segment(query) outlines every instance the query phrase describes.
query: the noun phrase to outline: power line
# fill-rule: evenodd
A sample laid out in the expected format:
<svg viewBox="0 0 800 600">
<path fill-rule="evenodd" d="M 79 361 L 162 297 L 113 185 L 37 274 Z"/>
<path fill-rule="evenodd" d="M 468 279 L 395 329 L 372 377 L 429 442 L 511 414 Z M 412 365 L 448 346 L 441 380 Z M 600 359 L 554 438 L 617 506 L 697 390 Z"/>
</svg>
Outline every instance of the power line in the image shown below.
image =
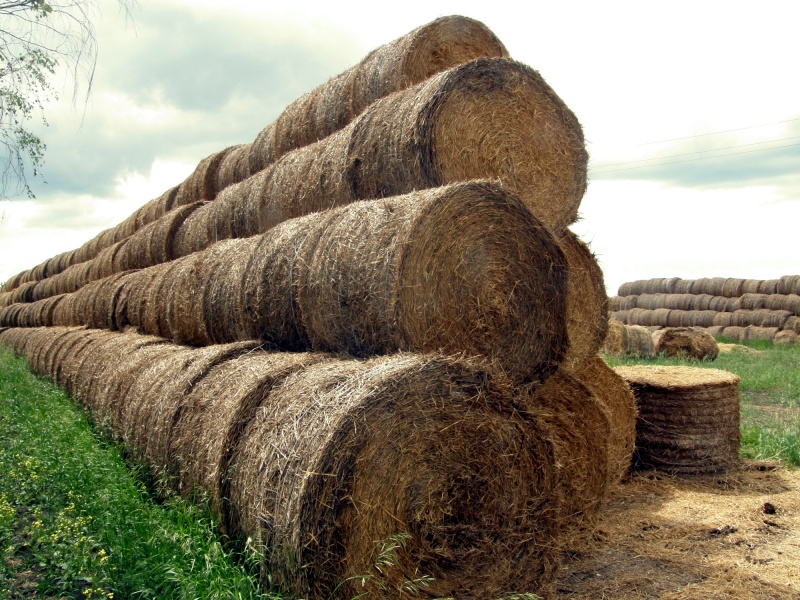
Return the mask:
<svg viewBox="0 0 800 600">
<path fill-rule="evenodd" d="M 657 161 L 665 159 L 707 153 L 759 145 L 768 144 L 784 141 L 800 139 L 800 136 L 792 136 L 790 137 L 777 139 L 736 145 L 705 150 L 700 150 L 678 154 L 659 156 L 650 158 L 628 161 L 595 165 L 594 168 L 601 169 L 608 167 L 615 167 L 638 163 Z M 763 150 L 768 150 L 772 148 L 764 148 Z M 703 158 L 715 158 L 713 157 L 700 157 Z M 728 156 L 729 154 L 719 156 Z M 786 147 L 784 146 L 776 146 L 779 147 Z"/>
<path fill-rule="evenodd" d="M 656 144 L 689 139 L 714 135 L 725 133 L 754 129 L 773 125 L 782 124 L 798 121 L 800 121 L 800 118 L 796 118 L 775 122 L 759 125 L 749 126 L 733 129 L 719 131 L 676 138 L 641 143 L 636 145 L 640 146 Z"/>
<path fill-rule="evenodd" d="M 789 147 L 800 146 L 800 142 L 796 144 L 790 144 L 772 147 L 725 154 L 713 156 L 701 157 L 691 159 L 644 165 L 615 169 L 596 171 L 592 168 L 591 171 L 601 174 L 638 169 L 658 167 L 675 164 L 705 160 L 757 152 L 762 152 Z M 628 163 L 619 163 L 622 164 L 630 164 Z"/>
</svg>

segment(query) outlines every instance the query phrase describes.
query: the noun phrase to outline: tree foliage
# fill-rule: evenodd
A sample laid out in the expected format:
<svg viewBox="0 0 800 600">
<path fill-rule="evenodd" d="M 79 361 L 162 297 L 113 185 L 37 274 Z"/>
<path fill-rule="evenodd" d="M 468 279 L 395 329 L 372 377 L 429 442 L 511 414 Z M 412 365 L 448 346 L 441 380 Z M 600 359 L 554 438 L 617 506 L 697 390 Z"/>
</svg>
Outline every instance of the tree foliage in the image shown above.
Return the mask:
<svg viewBox="0 0 800 600">
<path fill-rule="evenodd" d="M 71 82 L 75 104 L 82 95 L 85 100 L 91 90 L 97 55 L 97 45 L 94 26 L 100 10 L 96 0 L 0 0 L 0 148 L 3 152 L 0 168 L 0 200 L 22 194 L 33 197 L 28 176 L 40 176 L 46 148 L 44 141 L 31 129 L 31 123 L 39 119 L 45 126 L 44 104 L 57 96 L 51 82 L 57 68 Z M 128 13 L 135 0 L 118 0 L 121 7 Z"/>
</svg>

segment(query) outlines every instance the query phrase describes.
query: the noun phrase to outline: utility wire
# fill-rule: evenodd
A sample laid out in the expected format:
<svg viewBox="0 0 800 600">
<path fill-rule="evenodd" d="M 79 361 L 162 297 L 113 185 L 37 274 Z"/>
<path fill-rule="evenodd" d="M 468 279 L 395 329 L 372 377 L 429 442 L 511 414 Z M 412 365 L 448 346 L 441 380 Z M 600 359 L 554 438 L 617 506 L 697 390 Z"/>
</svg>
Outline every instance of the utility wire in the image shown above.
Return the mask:
<svg viewBox="0 0 800 600">
<path fill-rule="evenodd" d="M 713 156 L 701 157 L 686 160 L 674 161 L 629 167 L 624 168 L 595 171 L 594 169 L 589 169 L 593 172 L 600 174 L 647 168 L 652 168 L 681 163 L 713 159 L 728 156 L 732 156 L 757 152 L 762 152 L 789 147 L 800 146 L 800 142 L 796 144 L 790 144 L 772 147 L 725 154 Z M 628 163 L 619 163 L 622 164 L 630 164 Z"/>
<path fill-rule="evenodd" d="M 641 143 L 636 145 L 642 146 L 645 145 L 651 145 L 700 137 L 710 136 L 725 133 L 754 129 L 773 125 L 782 124 L 798 121 L 800 121 L 800 118 L 796 118 L 777 122 L 738 128 L 689 136 Z"/>
</svg>

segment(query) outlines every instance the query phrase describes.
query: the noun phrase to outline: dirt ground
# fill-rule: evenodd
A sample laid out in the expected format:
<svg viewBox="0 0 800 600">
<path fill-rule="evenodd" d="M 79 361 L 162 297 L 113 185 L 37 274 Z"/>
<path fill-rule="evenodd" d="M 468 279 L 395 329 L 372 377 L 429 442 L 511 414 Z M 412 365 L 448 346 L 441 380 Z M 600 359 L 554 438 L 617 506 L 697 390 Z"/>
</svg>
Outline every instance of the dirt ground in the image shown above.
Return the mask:
<svg viewBox="0 0 800 600">
<path fill-rule="evenodd" d="M 800 470 L 787 470 L 776 463 L 744 461 L 739 470 L 724 475 L 700 477 L 679 477 L 657 472 L 640 472 L 629 477 L 613 492 L 601 513 L 596 531 L 585 544 L 567 553 L 553 596 L 557 598 L 584 599 L 691 599 L 726 598 L 751 599 L 800 599 Z"/>
</svg>

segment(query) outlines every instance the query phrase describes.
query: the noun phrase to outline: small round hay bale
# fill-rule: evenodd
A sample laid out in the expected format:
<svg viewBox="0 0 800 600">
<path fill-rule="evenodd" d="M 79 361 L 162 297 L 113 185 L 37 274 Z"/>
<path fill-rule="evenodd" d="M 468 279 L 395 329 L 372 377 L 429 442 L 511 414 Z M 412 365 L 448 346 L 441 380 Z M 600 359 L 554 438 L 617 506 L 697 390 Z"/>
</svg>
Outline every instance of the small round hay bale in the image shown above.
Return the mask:
<svg viewBox="0 0 800 600">
<path fill-rule="evenodd" d="M 623 310 L 623 303 L 624 299 L 619 296 L 612 296 L 614 297 L 609 297 L 608 302 L 608 308 L 609 312 L 615 312 L 613 311 Z"/>
<path fill-rule="evenodd" d="M 704 328 L 706 328 L 714 325 L 714 320 L 718 312 L 712 309 L 708 310 L 700 311 L 696 314 L 696 318 L 693 326 Z"/>
<path fill-rule="evenodd" d="M 655 310 L 661 308 L 665 308 L 664 303 L 667 294 L 659 293 L 646 293 L 637 296 L 636 307 L 648 310 Z"/>
<path fill-rule="evenodd" d="M 784 324 L 784 330 L 790 330 L 796 333 L 800 334 L 800 316 L 790 316 Z"/>
<path fill-rule="evenodd" d="M 701 327 L 680 327 L 676 328 L 665 328 L 661 333 L 654 350 L 659 354 L 684 358 L 692 360 L 715 360 L 718 354 L 718 347 L 715 339 Z"/>
<path fill-rule="evenodd" d="M 212 203 L 202 203 L 184 219 L 176 231 L 173 240 L 171 250 L 174 258 L 187 256 L 208 247 L 212 242 L 209 240 L 207 232 L 208 228 L 209 214 L 217 200 Z"/>
<path fill-rule="evenodd" d="M 371 597 L 399 594 L 402 585 L 424 573 L 434 578 L 424 592 L 436 597 L 493 598 L 513 590 L 539 591 L 553 579 L 558 545 L 558 494 L 551 446 L 540 423 L 520 415 L 515 404 L 485 369 L 451 359 L 433 356 L 398 355 L 365 361 L 332 361 L 308 367 L 287 377 L 269 396 L 246 429 L 231 461 L 230 503 L 238 509 L 243 530 L 268 552 L 264 561 L 273 581 L 288 593 L 313 600 L 335 598 L 347 599 L 362 592 Z M 370 568 L 379 542 L 399 534 L 406 536 L 392 568 L 380 571 Z M 364 581 L 357 575 L 369 572 L 373 575 Z"/>
<path fill-rule="evenodd" d="M 313 349 L 325 351 L 346 351 L 358 357 L 395 350 L 460 352 L 487 357 L 495 362 L 515 381 L 542 381 L 557 368 L 567 351 L 566 320 L 567 271 L 564 255 L 549 232 L 518 199 L 493 182 L 469 182 L 376 201 L 355 203 L 327 213 L 320 219 L 321 235 L 308 259 L 308 268 L 299 276 L 298 305 Z"/>
<path fill-rule="evenodd" d="M 686 321 L 689 317 L 686 316 L 689 311 L 683 310 L 671 310 L 668 316 L 666 324 L 667 327 L 673 327 L 684 326 Z"/>
<path fill-rule="evenodd" d="M 615 369 L 630 385 L 636 399 L 638 410 L 636 445 L 634 464 L 637 468 L 651 468 L 681 474 L 718 473 L 737 466 L 739 443 L 739 376 L 721 370 L 675 366 L 671 367 L 629 366 Z"/>
<path fill-rule="evenodd" d="M 565 526 L 560 539 L 586 529 L 592 525 L 609 486 L 616 483 L 616 474 L 610 464 L 611 422 L 611 411 L 577 378 L 564 369 L 560 369 L 541 386 L 528 386 L 518 392 L 523 409 L 535 418 L 548 434 L 553 444 L 557 479 L 563 501 L 561 505 L 562 514 L 559 519 Z"/>
<path fill-rule="evenodd" d="M 692 288 L 695 280 L 687 279 L 681 279 L 679 278 L 676 282 L 674 288 L 674 294 L 688 295 L 692 293 Z"/>
<path fill-rule="evenodd" d="M 772 279 L 770 280 L 764 280 L 760 282 L 758 289 L 758 293 L 770 295 L 777 293 L 777 289 L 780 282 L 780 280 L 776 279 Z"/>
<path fill-rule="evenodd" d="M 779 330 L 779 327 L 762 326 L 750 325 L 745 328 L 745 333 L 743 339 L 750 341 L 772 341 Z"/>
<path fill-rule="evenodd" d="M 724 289 L 727 283 L 727 279 L 722 277 L 714 277 L 708 280 L 707 287 L 707 291 L 706 293 L 712 296 L 723 296 Z"/>
<path fill-rule="evenodd" d="M 250 169 L 250 164 L 251 144 L 242 144 L 229 147 L 222 151 L 222 158 L 216 176 L 215 188 L 217 196 L 223 190 L 228 187 L 244 180 L 254 173 Z"/>
<path fill-rule="evenodd" d="M 759 287 L 761 284 L 761 280 L 749 279 L 745 279 L 743 282 L 741 291 L 742 295 L 749 294 L 755 294 L 759 293 Z"/>
<path fill-rule="evenodd" d="M 779 281 L 776 290 L 778 294 L 788 295 L 789 294 L 800 294 L 800 275 L 788 275 L 786 276 L 782 276 Z"/>
<path fill-rule="evenodd" d="M 694 295 L 686 293 L 684 294 L 676 294 L 674 297 L 674 309 L 685 311 L 692 310 L 694 299 Z"/>
<path fill-rule="evenodd" d="M 714 296 L 705 293 L 693 295 L 692 300 L 691 310 L 696 311 L 709 310 L 710 304 Z"/>
<path fill-rule="evenodd" d="M 788 311 L 780 310 L 756 309 L 750 315 L 750 320 L 749 324 L 762 327 L 775 327 L 779 329 L 783 328 L 787 319 L 793 315 Z"/>
<path fill-rule="evenodd" d="M 630 310 L 623 310 L 621 311 L 616 311 L 611 314 L 611 318 L 620 322 L 621 323 L 627 323 L 628 321 Z"/>
<path fill-rule="evenodd" d="M 714 296 L 710 299 L 707 310 L 716 312 L 725 311 L 727 308 L 730 298 L 723 296 Z"/>
<path fill-rule="evenodd" d="M 637 411 L 633 395 L 627 383 L 599 357 L 593 357 L 577 367 L 572 373 L 608 410 L 610 427 L 608 443 L 608 452 L 609 460 L 608 477 L 609 485 L 615 485 L 624 477 L 630 467 L 636 434 L 635 430 Z"/>
<path fill-rule="evenodd" d="M 711 278 L 706 278 L 704 277 L 695 279 L 692 285 L 691 290 L 692 295 L 709 295 L 710 284 Z"/>
<path fill-rule="evenodd" d="M 750 310 L 765 308 L 766 300 L 771 297 L 765 294 L 753 293 L 746 293 L 741 296 L 739 308 Z"/>
<path fill-rule="evenodd" d="M 183 182 L 179 185 L 174 200 L 174 206 L 182 206 L 201 201 L 209 201 L 215 198 L 217 191 L 216 187 L 218 170 L 227 153 L 227 149 L 215 153 L 203 159 L 198 165 L 193 173 Z"/>
<path fill-rule="evenodd" d="M 566 258 L 567 272 L 566 323 L 569 345 L 561 365 L 568 367 L 575 361 L 582 361 L 597 354 L 606 337 L 608 324 L 608 303 L 602 271 L 594 255 L 586 244 L 570 231 L 566 231 L 557 241 Z"/>
<path fill-rule="evenodd" d="M 652 311 L 652 315 L 650 321 L 647 325 L 654 326 L 659 326 L 663 327 L 667 325 L 667 323 L 669 316 L 670 310 L 665 308 L 659 308 Z"/>
<path fill-rule="evenodd" d="M 713 326 L 727 327 L 732 325 L 733 321 L 733 313 L 727 312 L 720 312 L 715 314 L 712 325 Z"/>
<path fill-rule="evenodd" d="M 641 358 L 650 358 L 656 355 L 652 339 L 651 333 L 648 328 L 635 325 L 625 326 L 625 355 L 634 356 Z"/>
<path fill-rule="evenodd" d="M 781 294 L 775 294 L 773 295 L 766 296 L 762 307 L 758 307 L 761 308 L 771 310 L 781 310 L 785 296 Z"/>
<path fill-rule="evenodd" d="M 749 325 L 753 322 L 755 310 L 740 309 L 732 313 L 731 322 L 733 326 L 745 327 Z"/>
<path fill-rule="evenodd" d="M 794 293 L 784 296 L 782 304 L 779 308 L 780 310 L 784 310 L 789 312 L 793 315 L 800 315 L 800 295 Z"/>
<path fill-rule="evenodd" d="M 730 298 L 742 296 L 743 290 L 742 292 L 745 280 L 738 278 L 727 278 L 722 286 L 721 295 Z"/>
<path fill-rule="evenodd" d="M 602 349 L 603 353 L 619 356 L 623 355 L 625 351 L 625 325 L 620 321 L 615 318 L 609 320 L 606 337 Z"/>
<path fill-rule="evenodd" d="M 739 326 L 727 326 L 723 328 L 722 336 L 723 338 L 735 341 L 745 341 L 745 327 Z"/>
<path fill-rule="evenodd" d="M 645 309 L 635 308 L 628 311 L 625 323 L 631 325 L 635 325 L 648 326 L 652 325 L 653 311 Z"/>
<path fill-rule="evenodd" d="M 618 289 L 617 295 L 622 297 L 633 296 L 637 296 L 643 293 L 648 280 L 638 280 L 630 282 L 626 282 L 620 285 Z"/>
<path fill-rule="evenodd" d="M 775 345 L 791 346 L 800 344 L 800 336 L 795 332 L 791 330 L 783 330 L 776 333 L 772 340 Z"/>
</svg>

